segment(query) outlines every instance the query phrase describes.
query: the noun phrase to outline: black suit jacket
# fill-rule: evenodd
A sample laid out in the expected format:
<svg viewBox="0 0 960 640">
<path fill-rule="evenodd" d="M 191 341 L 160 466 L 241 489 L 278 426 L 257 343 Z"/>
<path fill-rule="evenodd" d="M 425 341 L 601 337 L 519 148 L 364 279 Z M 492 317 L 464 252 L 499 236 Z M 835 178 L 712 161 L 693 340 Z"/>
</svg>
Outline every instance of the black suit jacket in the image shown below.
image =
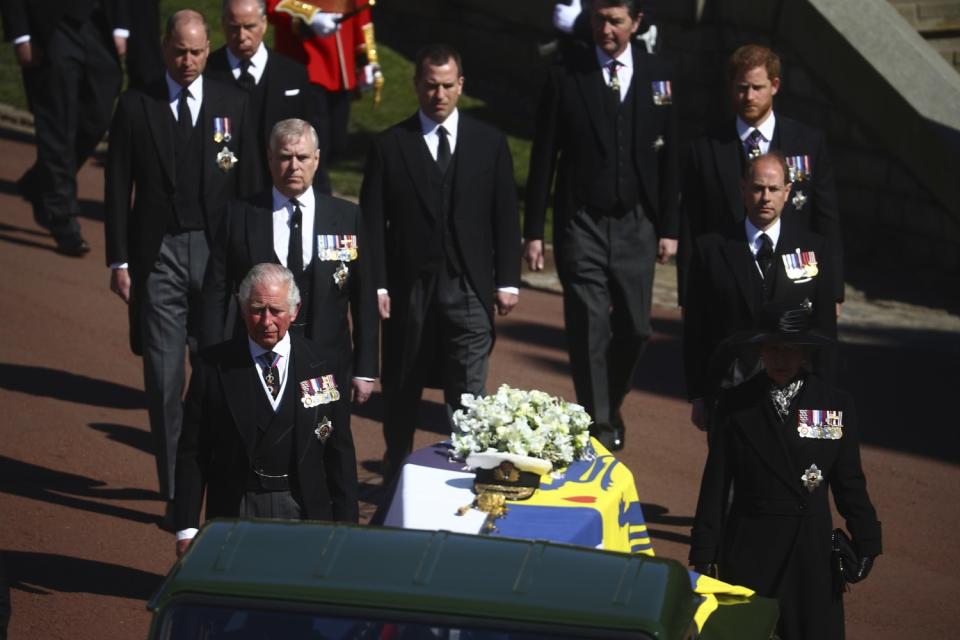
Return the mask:
<svg viewBox="0 0 960 640">
<path fill-rule="evenodd" d="M 705 233 L 722 230 L 729 222 L 741 222 L 746 215 L 740 186 L 744 161 L 741 142 L 737 135 L 734 122 L 727 121 L 706 136 L 694 141 L 691 146 L 683 177 L 680 243 L 678 253 L 678 281 L 681 305 L 686 303 L 686 289 L 694 240 Z M 810 157 L 812 174 L 794 184 L 790 200 L 784 208 L 783 217 L 800 219 L 805 227 L 826 239 L 833 273 L 831 282 L 836 300 L 843 300 L 843 256 L 837 197 L 832 166 L 823 132 L 777 113 L 775 131 L 769 147 L 787 156 L 806 156 Z"/>
<path fill-rule="evenodd" d="M 176 477 L 175 522 L 177 530 L 199 526 L 202 500 L 206 491 L 206 519 L 237 516 L 257 442 L 256 403 L 264 393 L 244 335 L 203 352 L 201 366 L 193 371 L 185 406 L 183 427 L 178 446 Z M 341 393 L 339 401 L 308 408 L 301 405 L 299 392 L 287 397 L 296 399 L 294 431 L 296 466 L 305 519 L 358 522 L 356 461 L 353 441 L 349 426 L 349 385 L 341 375 L 342 369 L 336 355 L 307 340 L 291 334 L 292 343 L 287 386 L 333 373 Z M 333 431 L 325 443 L 320 441 L 314 431 L 325 417 L 332 421 Z"/>
<path fill-rule="evenodd" d="M 347 201 L 315 193 L 314 247 L 317 235 L 355 235 L 357 240 L 357 260 L 347 263 L 349 276 L 345 287 L 338 287 L 333 277 L 341 262 L 317 259 L 316 252 L 312 262 L 311 325 L 307 329 L 306 335 L 329 351 L 338 353 L 349 364 L 352 344 L 352 375 L 374 378 L 378 375 L 379 321 L 374 274 L 374 246 L 365 233 L 359 207 Z M 203 287 L 203 345 L 211 345 L 228 338 L 242 328 L 231 316 L 230 309 L 240 283 L 254 265 L 264 262 L 279 263 L 273 244 L 272 209 L 272 189 L 248 201 L 233 201 L 227 205 L 223 221 L 213 245 Z M 353 321 L 352 341 L 348 311 Z"/>
<path fill-rule="evenodd" d="M 496 129 L 472 119 L 460 112 L 457 140 L 452 212 L 454 239 L 461 253 L 466 274 L 488 311 L 492 315 L 494 290 L 499 287 L 519 286 L 520 234 L 511 156 L 504 135 Z M 430 191 L 428 173 L 429 167 L 418 115 L 414 115 L 375 137 L 368 156 L 361 193 L 361 207 L 378 244 L 377 286 L 389 289 L 392 300 L 405 293 L 424 270 L 428 259 L 423 250 L 423 239 L 431 237 L 440 220 L 435 195 Z"/>
<path fill-rule="evenodd" d="M 842 609 L 832 583 L 830 537 L 832 531 L 828 487 L 861 556 L 874 556 L 881 554 L 881 526 L 869 497 L 860 457 L 858 428 L 853 400 L 847 393 L 831 388 L 815 375 L 808 375 L 787 419 L 781 423 L 766 395 L 768 380 L 763 374 L 726 393 L 731 404 L 740 408 L 732 412 L 713 436 L 704 471 L 692 534 L 690 560 L 692 564 L 719 563 L 719 578 L 729 583 L 746 585 L 766 597 L 778 597 L 783 613 L 781 628 L 783 637 L 832 638 L 842 637 Z M 840 439 L 815 439 L 798 435 L 799 409 L 842 411 L 843 431 Z M 814 463 L 824 478 L 812 492 L 805 488 L 801 478 Z M 728 508 L 731 486 L 733 490 L 733 503 Z"/>
<path fill-rule="evenodd" d="M 552 69 L 541 97 L 527 183 L 524 234 L 525 239 L 542 239 L 551 185 L 557 167 L 553 225 L 556 245 L 565 222 L 589 197 L 590 184 L 585 180 L 604 159 L 616 153 L 604 132 L 606 90 L 601 68 L 596 60 L 595 49 L 591 47 L 574 56 L 567 65 Z M 654 105 L 652 83 L 672 79 L 672 72 L 666 63 L 634 43 L 632 47 L 634 63 L 632 89 L 635 93 L 634 139 L 632 152 L 639 174 L 640 202 L 660 237 L 676 238 L 678 233 L 677 198 L 679 188 L 676 109 L 672 104 Z"/>
<path fill-rule="evenodd" d="M 257 148 L 262 151 L 258 156 L 263 185 L 270 184 L 271 179 L 266 155 L 271 130 L 276 123 L 285 119 L 298 118 L 307 121 L 319 131 L 321 118 L 316 91 L 310 82 L 305 67 L 292 59 L 268 48 L 267 63 L 259 83 L 265 93 L 261 111 L 252 114 L 252 120 L 257 132 Z M 226 46 L 212 52 L 208 59 L 205 75 L 232 86 L 238 85 L 229 65 Z M 330 194 L 329 178 L 324 168 L 326 164 L 326 150 L 321 149 L 321 162 L 314 185 L 324 193 Z"/>
<path fill-rule="evenodd" d="M 0 0 L 0 10 L 3 20 L 6 39 L 10 41 L 24 35 L 31 35 L 31 43 L 44 47 L 53 32 L 68 14 L 68 10 L 77 3 L 72 0 Z M 111 43 L 109 49 L 115 52 L 111 32 L 116 28 L 129 28 L 128 0 L 104 0 L 101 2 L 106 20 L 95 23 L 103 34 L 105 42 Z"/>
<path fill-rule="evenodd" d="M 157 257 L 163 237 L 174 220 L 173 204 L 177 188 L 174 141 L 175 122 L 170 108 L 167 84 L 161 81 L 144 90 L 130 90 L 121 95 L 110 130 L 110 144 L 106 170 L 105 210 L 106 264 L 128 263 L 133 284 L 131 311 L 131 342 L 135 352 L 139 352 L 138 290 Z M 248 120 L 246 95 L 238 89 L 204 78 L 202 112 L 196 124 L 203 146 L 202 173 L 203 196 L 201 205 L 205 216 L 208 242 L 219 226 L 223 208 L 229 199 L 254 193 L 260 181 L 256 173 L 254 136 Z M 232 120 L 233 138 L 230 142 L 215 143 L 213 123 L 215 117 L 228 117 Z M 226 172 L 217 165 L 217 154 L 226 147 L 233 151 L 239 162 Z"/>
<path fill-rule="evenodd" d="M 743 222 L 728 224 L 722 233 L 708 233 L 696 239 L 690 275 L 688 300 L 684 313 L 683 344 L 685 372 L 689 399 L 700 398 L 714 394 L 722 373 L 709 368 L 711 356 L 721 341 L 734 333 L 755 328 L 759 309 L 763 305 L 762 280 L 747 242 Z M 807 230 L 800 220 L 793 218 L 781 218 L 781 230 L 774 259 L 775 275 L 771 302 L 799 306 L 806 299 L 813 303 L 813 313 L 811 327 L 828 336 L 836 337 L 836 317 L 831 281 L 831 264 L 823 238 Z M 794 253 L 797 249 L 814 252 L 818 262 L 818 274 L 807 281 L 792 280 L 788 277 L 782 256 Z"/>
</svg>

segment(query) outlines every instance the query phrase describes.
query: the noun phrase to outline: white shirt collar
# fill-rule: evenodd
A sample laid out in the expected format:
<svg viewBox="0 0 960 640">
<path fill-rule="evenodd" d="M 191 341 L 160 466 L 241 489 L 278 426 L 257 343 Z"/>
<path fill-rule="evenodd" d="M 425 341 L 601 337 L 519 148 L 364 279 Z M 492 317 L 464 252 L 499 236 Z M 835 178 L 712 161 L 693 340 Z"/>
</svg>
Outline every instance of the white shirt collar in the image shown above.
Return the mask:
<svg viewBox="0 0 960 640">
<path fill-rule="evenodd" d="M 422 132 L 425 137 L 434 134 L 439 126 L 443 125 L 447 132 L 452 146 L 452 141 L 457 135 L 459 119 L 459 112 L 456 107 L 442 123 L 438 123 L 426 115 L 418 108 L 418 114 Z"/>
<path fill-rule="evenodd" d="M 615 59 L 623 67 L 629 68 L 632 72 L 633 66 L 632 45 L 628 41 L 627 46 L 621 54 L 615 58 L 608 54 L 599 47 L 595 45 L 595 52 L 598 63 L 603 68 L 608 67 L 611 61 Z"/>
<path fill-rule="evenodd" d="M 251 58 L 249 71 L 258 84 L 265 70 L 268 58 L 268 51 L 265 45 L 261 42 L 257 50 Z M 226 52 L 229 66 L 235 79 L 241 74 L 240 67 L 241 60 L 230 51 L 228 46 Z"/>
<path fill-rule="evenodd" d="M 285 360 L 289 360 L 291 349 L 291 339 L 288 331 L 281 340 L 271 349 L 265 349 L 248 336 L 248 344 L 251 357 L 255 362 L 263 354 L 271 350 L 276 354 L 280 355 Z"/>
<path fill-rule="evenodd" d="M 746 237 L 751 251 L 755 257 L 760 245 L 760 236 L 765 233 L 769 236 L 773 244 L 774 252 L 777 248 L 781 227 L 781 220 L 779 217 L 767 230 L 762 231 L 753 225 L 749 218 L 745 216 L 744 220 L 745 224 Z"/>
<path fill-rule="evenodd" d="M 308 209 L 313 212 L 315 204 L 315 195 L 311 184 L 307 190 L 295 198 L 300 204 L 302 210 Z M 278 211 L 282 209 L 287 209 L 287 206 L 291 199 L 283 194 L 275 187 L 272 188 L 273 207 L 273 211 Z M 292 206 L 290 209 L 292 213 Z"/>
<path fill-rule="evenodd" d="M 760 132 L 763 137 L 765 142 L 769 143 L 772 139 L 774 132 L 776 121 L 775 113 L 772 109 L 767 118 L 757 126 L 750 125 L 743 121 L 740 116 L 736 116 L 736 127 L 739 139 L 745 144 L 748 136 L 755 128 Z"/>
<path fill-rule="evenodd" d="M 178 100 L 183 87 L 178 83 L 166 71 L 165 76 L 168 91 L 169 101 L 173 102 Z M 202 102 L 203 94 L 203 77 L 201 73 L 190 85 L 186 87 L 189 91 L 190 97 L 198 102 Z"/>
</svg>

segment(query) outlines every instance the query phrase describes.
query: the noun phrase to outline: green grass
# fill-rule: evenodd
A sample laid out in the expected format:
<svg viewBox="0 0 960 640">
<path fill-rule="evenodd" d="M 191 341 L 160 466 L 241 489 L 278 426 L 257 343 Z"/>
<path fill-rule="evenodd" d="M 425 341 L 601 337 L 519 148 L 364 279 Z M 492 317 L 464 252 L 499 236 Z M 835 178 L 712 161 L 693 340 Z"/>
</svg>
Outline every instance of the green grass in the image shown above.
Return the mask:
<svg viewBox="0 0 960 640">
<path fill-rule="evenodd" d="M 370 140 L 377 133 L 413 114 L 418 106 L 412 85 L 413 67 L 411 62 L 387 47 L 380 45 L 379 52 L 385 80 L 382 103 L 374 109 L 371 95 L 366 94 L 353 103 L 349 128 L 349 151 L 330 168 L 332 184 L 338 192 L 348 196 L 359 195 L 364 163 Z M 202 12 L 207 18 L 210 28 L 211 49 L 216 49 L 223 45 L 224 41 L 219 18 L 220 0 L 161 0 L 161 21 L 176 10 L 192 8 Z M 26 108 L 20 72 L 14 60 L 11 46 L 0 47 L 0 101 L 22 109 Z M 508 141 L 513 157 L 515 180 L 520 194 L 525 185 L 530 153 L 530 140 L 510 135 Z M 462 111 L 496 125 L 496 114 L 479 100 L 464 94 L 459 105 Z M 267 37 L 268 44 L 272 42 L 272 30 Z"/>
</svg>

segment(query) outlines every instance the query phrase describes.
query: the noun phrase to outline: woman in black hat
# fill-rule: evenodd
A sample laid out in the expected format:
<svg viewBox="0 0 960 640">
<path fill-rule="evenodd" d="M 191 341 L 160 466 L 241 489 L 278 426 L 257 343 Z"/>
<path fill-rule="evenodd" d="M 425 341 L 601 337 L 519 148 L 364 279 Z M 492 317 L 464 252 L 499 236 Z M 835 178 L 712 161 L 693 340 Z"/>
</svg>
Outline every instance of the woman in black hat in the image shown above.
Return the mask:
<svg viewBox="0 0 960 640">
<path fill-rule="evenodd" d="M 722 417 L 711 437 L 692 535 L 690 562 L 697 571 L 718 576 L 720 580 L 752 588 L 760 595 L 779 599 L 780 608 L 779 635 L 783 640 L 844 638 L 842 583 L 835 574 L 831 545 L 831 516 L 827 492 L 828 486 L 853 538 L 853 557 L 847 559 L 845 575 L 850 582 L 865 578 L 881 548 L 880 524 L 868 495 L 860 458 L 856 418 L 852 398 L 845 392 L 832 388 L 809 369 L 813 350 L 831 346 L 834 341 L 806 330 L 809 315 L 805 309 L 782 310 L 767 308 L 760 332 L 728 338 L 717 353 L 762 364 L 762 371 L 724 395 Z"/>
</svg>

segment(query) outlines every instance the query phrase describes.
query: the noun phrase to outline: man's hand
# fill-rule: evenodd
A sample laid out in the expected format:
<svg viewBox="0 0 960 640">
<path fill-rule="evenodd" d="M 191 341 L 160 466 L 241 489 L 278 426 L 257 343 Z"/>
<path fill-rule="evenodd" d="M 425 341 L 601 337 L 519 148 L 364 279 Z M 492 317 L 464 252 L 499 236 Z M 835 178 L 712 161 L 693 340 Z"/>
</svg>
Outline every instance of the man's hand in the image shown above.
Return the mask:
<svg viewBox="0 0 960 640">
<path fill-rule="evenodd" d="M 122 268 L 111 269 L 111 276 L 110 287 L 111 291 L 118 295 L 125 303 L 129 303 L 130 297 L 131 281 L 128 269 Z"/>
<path fill-rule="evenodd" d="M 582 11 L 581 0 L 571 0 L 570 5 L 564 2 L 560 2 L 555 5 L 553 12 L 553 24 L 556 29 L 564 33 L 571 34 L 574 29 L 574 24 L 577 18 Z"/>
<path fill-rule="evenodd" d="M 364 380 L 356 378 L 353 378 L 352 382 L 353 394 L 353 402 L 356 404 L 363 404 L 368 400 L 372 392 L 374 385 L 373 381 Z"/>
<path fill-rule="evenodd" d="M 14 45 L 14 51 L 18 66 L 25 67 L 33 66 L 38 60 L 39 56 L 35 56 L 31 41 L 27 41 Z"/>
<path fill-rule="evenodd" d="M 533 271 L 542 271 L 544 268 L 544 259 L 543 240 L 536 239 L 524 241 L 524 257 L 530 270 Z"/>
<path fill-rule="evenodd" d="M 390 298 L 389 294 L 384 293 L 382 294 L 378 294 L 378 309 L 381 320 L 385 320 L 390 318 Z"/>
<path fill-rule="evenodd" d="M 706 415 L 705 404 L 703 398 L 697 398 L 691 401 L 691 421 L 700 431 L 706 431 L 707 427 L 706 422 Z"/>
<path fill-rule="evenodd" d="M 519 297 L 517 294 L 501 291 L 496 291 L 495 306 L 499 315 L 507 315 L 517 304 Z"/>
<path fill-rule="evenodd" d="M 122 58 L 126 56 L 127 50 L 127 37 L 116 35 L 113 36 L 114 43 L 118 56 Z"/>
<path fill-rule="evenodd" d="M 338 13 L 317 12 L 312 18 L 309 26 L 316 36 L 323 37 L 330 35 L 339 29 L 339 19 L 342 18 L 342 14 Z"/>
<path fill-rule="evenodd" d="M 192 542 L 193 538 L 189 538 L 185 539 L 176 541 L 176 555 L 178 559 L 182 557 L 189 547 Z"/>
<path fill-rule="evenodd" d="M 666 238 L 660 238 L 658 245 L 658 252 L 657 259 L 660 264 L 665 264 L 677 253 L 678 239 Z"/>
</svg>

